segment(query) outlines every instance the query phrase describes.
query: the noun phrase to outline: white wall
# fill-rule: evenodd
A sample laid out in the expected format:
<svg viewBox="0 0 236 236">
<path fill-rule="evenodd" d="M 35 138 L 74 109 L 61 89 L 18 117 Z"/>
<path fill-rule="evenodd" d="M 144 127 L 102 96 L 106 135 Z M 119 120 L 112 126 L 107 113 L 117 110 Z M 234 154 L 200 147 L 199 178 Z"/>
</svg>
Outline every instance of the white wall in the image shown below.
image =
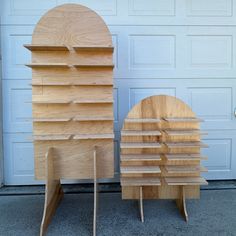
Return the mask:
<svg viewBox="0 0 236 236">
<path fill-rule="evenodd" d="M 131 107 L 143 98 L 155 94 L 169 94 L 177 97 L 189 104 L 199 117 L 205 119 L 202 128 L 210 133 L 204 140 L 211 146 L 208 150 L 203 150 L 210 158 L 204 163 L 210 171 L 205 175 L 209 179 L 236 179 L 236 120 L 233 113 L 236 106 L 236 37 L 236 0 L 105 0 L 101 1 L 91 0 L 70 1 L 62 0 L 1 0 L 2 22 L 1 29 L 2 37 L 3 71 L 3 119 L 5 184 L 35 184 L 33 177 L 33 146 L 29 139 L 32 131 L 31 116 L 31 105 L 26 102 L 31 100 L 31 71 L 23 65 L 30 61 L 30 53 L 21 45 L 31 42 L 31 36 L 35 25 L 43 13 L 54 6 L 68 2 L 74 2 L 86 5 L 98 12 L 104 19 L 112 32 L 115 49 L 115 86 L 114 90 L 115 106 L 116 158 L 116 180 L 118 180 L 119 166 L 119 132 L 124 118 Z"/>
</svg>

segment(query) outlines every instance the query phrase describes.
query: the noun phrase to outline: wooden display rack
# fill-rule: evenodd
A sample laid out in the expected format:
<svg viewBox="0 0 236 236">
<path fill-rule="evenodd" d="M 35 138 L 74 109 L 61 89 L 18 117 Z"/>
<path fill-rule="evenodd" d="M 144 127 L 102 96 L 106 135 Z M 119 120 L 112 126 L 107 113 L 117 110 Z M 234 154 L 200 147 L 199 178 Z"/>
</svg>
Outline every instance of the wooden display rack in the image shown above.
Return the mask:
<svg viewBox="0 0 236 236">
<path fill-rule="evenodd" d="M 200 161 L 207 158 L 201 154 L 201 148 L 208 146 L 201 142 L 201 135 L 206 134 L 199 129 L 201 120 L 197 118 L 191 109 L 181 101 L 174 97 L 161 95 L 157 96 L 148 97 L 132 108 L 124 122 L 123 128 L 121 134 L 121 173 L 122 199 L 139 199 L 141 221 L 144 222 L 143 207 L 143 199 L 176 199 L 177 204 L 186 221 L 188 220 L 185 200 L 188 198 L 200 198 L 200 185 L 208 184 L 199 174 L 207 169 L 200 166 Z"/>
<path fill-rule="evenodd" d="M 33 122 L 35 168 L 35 179 L 46 179 L 46 191 L 44 212 L 40 235 L 44 234 L 56 208 L 63 195 L 60 179 L 94 179 L 94 236 L 96 232 L 96 218 L 97 178 L 112 178 L 114 174 L 113 119 L 113 51 L 111 35 L 103 20 L 94 12 L 86 7 L 75 4 L 67 4 L 55 8 L 46 13 L 37 24 L 34 31 L 31 45 L 25 45 L 26 48 L 32 51 L 32 63 L 27 65 L 32 68 L 32 92 Z"/>
</svg>

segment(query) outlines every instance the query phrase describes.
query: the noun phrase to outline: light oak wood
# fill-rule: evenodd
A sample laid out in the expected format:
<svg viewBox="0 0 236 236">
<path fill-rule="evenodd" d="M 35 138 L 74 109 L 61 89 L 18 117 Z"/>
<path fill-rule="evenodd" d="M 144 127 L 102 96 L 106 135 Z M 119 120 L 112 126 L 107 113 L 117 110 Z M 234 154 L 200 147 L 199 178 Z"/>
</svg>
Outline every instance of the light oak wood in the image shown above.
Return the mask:
<svg viewBox="0 0 236 236">
<path fill-rule="evenodd" d="M 206 180 L 204 178 L 200 177 L 169 177 L 165 178 L 165 180 L 168 185 L 179 185 L 177 186 L 182 185 L 206 185 L 208 184 Z"/>
<path fill-rule="evenodd" d="M 40 229 L 40 236 L 44 236 L 48 226 L 50 223 L 58 205 L 60 202 L 63 196 L 63 191 L 60 183 L 60 179 L 55 177 L 54 173 L 55 169 L 54 164 L 54 158 L 55 154 L 53 148 L 49 148 L 48 152 L 46 154 L 46 158 L 45 156 L 46 162 L 46 166 L 45 170 L 46 174 L 46 183 L 45 196 L 44 211 Z"/>
<path fill-rule="evenodd" d="M 47 51 L 45 52 L 50 51 L 69 51 L 69 48 L 67 46 L 63 45 L 47 45 L 37 44 L 39 45 L 33 44 L 35 45 L 31 44 L 27 44 L 23 46 L 31 51 Z"/>
<path fill-rule="evenodd" d="M 200 177 L 200 173 L 207 170 L 200 165 L 201 160 L 207 158 L 201 154 L 201 149 L 208 146 L 201 142 L 201 136 L 207 134 L 201 131 L 199 122 L 202 122 L 185 103 L 174 97 L 162 95 L 149 97 L 143 100 L 132 108 L 125 119 L 121 134 L 121 141 L 120 145 L 121 151 L 121 175 L 122 199 L 135 199 L 139 200 L 139 206 L 143 205 L 141 199 L 175 199 L 180 210 L 186 220 L 188 219 L 186 207 L 185 199 L 198 199 L 200 196 L 200 185 L 208 183 Z M 139 213 L 143 215 L 143 208 Z M 142 189 L 142 194 L 139 190 Z"/>
<path fill-rule="evenodd" d="M 44 217 L 41 228 L 41 235 L 44 234 L 61 195 L 60 179 L 92 179 L 94 183 L 94 202 L 93 235 L 96 235 L 96 224 L 98 188 L 98 178 L 114 178 L 114 143 L 113 122 L 114 118 L 113 111 L 113 51 L 111 34 L 101 17 L 87 7 L 75 4 L 66 4 L 54 8 L 45 14 L 36 25 L 32 38 L 32 44 L 24 46 L 32 52 L 32 62 L 26 65 L 32 68 L 32 95 L 35 173 L 36 179 L 47 179 Z M 49 150 L 49 155 L 44 155 Z M 51 150 L 53 146 L 53 155 Z"/>
<path fill-rule="evenodd" d="M 156 177 L 154 178 L 155 177 L 139 178 L 133 178 L 121 177 L 121 185 L 124 186 L 160 186 L 161 184 L 161 183 L 160 179 Z"/>
</svg>

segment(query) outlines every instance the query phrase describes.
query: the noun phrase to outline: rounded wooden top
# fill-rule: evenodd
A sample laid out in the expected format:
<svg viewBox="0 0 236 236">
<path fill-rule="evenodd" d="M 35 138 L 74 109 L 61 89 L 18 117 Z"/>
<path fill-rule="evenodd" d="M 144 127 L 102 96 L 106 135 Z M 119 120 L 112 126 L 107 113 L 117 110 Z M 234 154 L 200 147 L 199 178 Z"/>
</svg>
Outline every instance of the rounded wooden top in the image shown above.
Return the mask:
<svg viewBox="0 0 236 236">
<path fill-rule="evenodd" d="M 177 118 L 192 118 L 196 116 L 192 109 L 182 101 L 177 98 L 172 96 L 162 95 L 158 95 L 156 96 L 151 96 L 144 99 L 134 106 L 130 111 L 127 116 L 127 118 L 143 119 L 147 118 L 151 119 L 160 118 L 172 118 L 170 117 Z"/>
<path fill-rule="evenodd" d="M 106 25 L 101 17 L 96 13 L 90 9 L 81 5 L 75 4 L 65 4 L 54 8 L 46 13 L 40 20 L 36 26 L 34 31 L 32 40 L 32 44 L 55 45 L 78 46 L 102 46 L 107 47 L 112 46 L 112 40 L 111 35 Z"/>
</svg>

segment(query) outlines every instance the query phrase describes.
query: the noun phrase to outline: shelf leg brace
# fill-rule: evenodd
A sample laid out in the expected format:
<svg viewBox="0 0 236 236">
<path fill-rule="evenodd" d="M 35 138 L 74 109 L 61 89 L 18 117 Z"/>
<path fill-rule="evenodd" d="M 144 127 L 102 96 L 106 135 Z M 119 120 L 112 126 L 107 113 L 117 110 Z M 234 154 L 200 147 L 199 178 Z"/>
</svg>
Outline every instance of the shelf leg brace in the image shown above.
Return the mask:
<svg viewBox="0 0 236 236">
<path fill-rule="evenodd" d="M 143 189 L 141 185 L 139 188 L 139 205 L 140 217 L 142 224 L 144 222 L 144 218 L 143 207 Z"/>
<path fill-rule="evenodd" d="M 60 178 L 56 178 L 54 172 L 54 161 L 55 149 L 51 147 L 46 154 L 45 158 L 46 174 L 46 180 L 45 199 L 43 216 L 40 229 L 40 236 L 44 236 L 48 227 L 57 208 L 63 196 L 63 192 L 60 181 Z"/>
<path fill-rule="evenodd" d="M 97 219 L 98 203 L 98 187 L 97 170 L 97 148 L 95 145 L 93 156 L 93 169 L 94 173 L 93 171 L 94 183 L 94 207 L 93 224 L 93 236 L 96 236 L 96 223 Z"/>
<path fill-rule="evenodd" d="M 186 222 L 188 222 L 188 215 L 186 207 L 185 189 L 185 187 L 183 186 L 179 186 L 179 197 L 176 201 L 177 206 L 179 209 Z"/>
</svg>

